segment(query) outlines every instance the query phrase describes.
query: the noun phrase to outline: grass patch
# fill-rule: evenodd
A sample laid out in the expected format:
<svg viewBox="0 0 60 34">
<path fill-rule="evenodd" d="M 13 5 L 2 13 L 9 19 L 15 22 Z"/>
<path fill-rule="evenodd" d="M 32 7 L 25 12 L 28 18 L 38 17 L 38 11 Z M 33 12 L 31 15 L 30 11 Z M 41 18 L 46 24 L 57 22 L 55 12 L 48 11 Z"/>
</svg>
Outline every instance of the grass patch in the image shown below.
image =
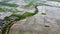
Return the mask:
<svg viewBox="0 0 60 34">
<path fill-rule="evenodd" d="M 0 12 L 6 11 L 4 9 L 0 8 Z"/>
<path fill-rule="evenodd" d="M 18 5 L 16 4 L 8 3 L 0 2 L 0 5 L 12 7 L 18 7 Z"/>
</svg>

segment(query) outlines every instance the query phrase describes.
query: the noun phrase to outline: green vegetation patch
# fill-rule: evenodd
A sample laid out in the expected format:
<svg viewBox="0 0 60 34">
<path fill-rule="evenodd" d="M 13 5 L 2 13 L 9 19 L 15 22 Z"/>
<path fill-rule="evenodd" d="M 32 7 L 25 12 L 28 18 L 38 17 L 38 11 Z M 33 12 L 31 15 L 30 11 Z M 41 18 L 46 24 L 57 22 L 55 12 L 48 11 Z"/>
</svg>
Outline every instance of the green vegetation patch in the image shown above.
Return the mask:
<svg viewBox="0 0 60 34">
<path fill-rule="evenodd" d="M 0 12 L 6 11 L 4 9 L 0 8 Z"/>
<path fill-rule="evenodd" d="M 46 13 L 41 13 L 42 15 L 46 15 Z"/>
<path fill-rule="evenodd" d="M 0 2 L 0 5 L 12 7 L 18 7 L 18 5 L 16 4 L 8 3 Z"/>
</svg>

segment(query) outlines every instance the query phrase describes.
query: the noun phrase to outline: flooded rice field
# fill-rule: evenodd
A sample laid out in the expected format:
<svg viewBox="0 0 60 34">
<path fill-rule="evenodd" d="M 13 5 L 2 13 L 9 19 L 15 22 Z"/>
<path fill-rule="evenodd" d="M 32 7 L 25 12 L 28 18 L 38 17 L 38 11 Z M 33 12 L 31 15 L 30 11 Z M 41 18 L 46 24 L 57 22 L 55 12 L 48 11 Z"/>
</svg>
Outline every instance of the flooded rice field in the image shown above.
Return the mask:
<svg viewBox="0 0 60 34">
<path fill-rule="evenodd" d="M 53 0 L 54 1 L 44 0 L 37 0 L 37 4 L 38 3 L 42 5 L 37 6 L 39 12 L 35 15 L 27 18 L 19 21 L 14 24 L 10 29 L 9 34 L 60 34 L 60 2 L 56 2 L 60 0 L 55 1 Z M 5 22 L 7 21 L 3 20 L 5 16 L 9 16 L 13 13 L 6 11 L 8 12 L 0 12 L 0 20 L 1 18 L 0 23 L 0 28 L 2 28 L 3 24 L 7 23 Z M 28 3 L 26 3 L 22 0 L 16 1 L 18 0 L 10 0 L 8 1 L 6 0 L 7 3 L 13 3 L 23 6 L 21 5 L 25 5 L 30 2 L 27 1 L 29 0 L 25 1 Z M 26 12 L 26 11 L 31 12 L 35 13 L 34 12 L 35 9 L 33 7 L 28 9 L 29 8 L 22 8 L 19 6 L 20 7 L 15 7 L 16 8 L 19 10 L 23 11 L 23 12 L 19 14 L 22 14 Z M 11 8 L 5 6 L 3 7 L 1 6 L 0 8 L 8 8 L 6 9 L 10 8 L 8 9 L 14 8 L 12 9 L 15 10 L 14 7 L 13 7 L 9 7 Z M 43 15 L 40 13 L 45 12 L 46 12 L 46 15 Z M 0 0 L 0 1 L 1 2 L 5 1 L 3 0 L 4 1 Z M 35 0 L 34 2 L 36 2 Z M 32 8 L 33 8 L 33 9 L 32 10 Z M 19 13 L 19 12 L 18 11 L 18 13 Z"/>
</svg>

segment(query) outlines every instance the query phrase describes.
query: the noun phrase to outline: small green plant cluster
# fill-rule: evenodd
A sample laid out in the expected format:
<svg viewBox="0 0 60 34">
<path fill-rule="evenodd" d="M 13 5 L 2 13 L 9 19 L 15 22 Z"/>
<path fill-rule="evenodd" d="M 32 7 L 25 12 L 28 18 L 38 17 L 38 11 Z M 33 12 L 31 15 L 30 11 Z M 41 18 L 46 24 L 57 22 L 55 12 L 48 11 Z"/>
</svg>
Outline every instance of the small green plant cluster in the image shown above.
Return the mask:
<svg viewBox="0 0 60 34">
<path fill-rule="evenodd" d="M 46 15 L 46 13 L 41 13 L 42 15 Z"/>
</svg>

